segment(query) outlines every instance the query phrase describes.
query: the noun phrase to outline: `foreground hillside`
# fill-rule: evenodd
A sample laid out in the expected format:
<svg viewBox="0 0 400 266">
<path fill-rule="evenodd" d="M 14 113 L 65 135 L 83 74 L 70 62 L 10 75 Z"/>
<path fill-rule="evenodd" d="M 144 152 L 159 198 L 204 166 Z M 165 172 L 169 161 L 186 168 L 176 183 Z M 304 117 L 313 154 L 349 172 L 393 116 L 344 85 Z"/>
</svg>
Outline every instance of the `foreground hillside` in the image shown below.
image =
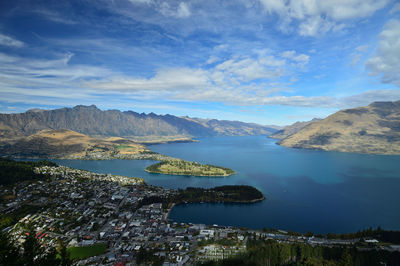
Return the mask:
<svg viewBox="0 0 400 266">
<path fill-rule="evenodd" d="M 176 136 L 182 139 L 182 136 L 193 137 L 223 135 L 263 135 L 275 132 L 276 130 L 266 126 L 230 121 L 209 120 L 209 122 L 202 121 L 185 117 L 178 117 L 170 115 L 142 114 L 131 111 L 122 112 L 118 110 L 111 110 L 103 111 L 94 106 L 85 106 L 79 105 L 72 108 L 64 108 L 52 110 L 45 110 L 37 109 L 17 114 L 0 114 L 0 137 L 3 141 L 12 138 L 31 135 L 43 130 L 50 130 L 66 129 L 78 132 L 93 137 L 118 137 L 131 138 L 139 136 Z"/>
<path fill-rule="evenodd" d="M 136 143 L 132 141 L 116 137 L 110 138 L 104 140 L 90 137 L 86 135 L 69 130 L 43 130 L 27 137 L 23 137 L 2 146 L 0 146 L 0 154 L 4 156 L 17 157 L 64 158 L 83 158 L 92 159 L 108 157 L 127 156 L 148 152 L 148 149 L 144 146 Z"/>
<path fill-rule="evenodd" d="M 376 102 L 364 107 L 342 110 L 320 121 L 312 123 L 302 129 L 296 133 L 288 136 L 280 141 L 279 144 L 288 147 L 318 149 L 333 151 L 379 154 L 400 154 L 400 101 L 394 102 Z"/>
</svg>

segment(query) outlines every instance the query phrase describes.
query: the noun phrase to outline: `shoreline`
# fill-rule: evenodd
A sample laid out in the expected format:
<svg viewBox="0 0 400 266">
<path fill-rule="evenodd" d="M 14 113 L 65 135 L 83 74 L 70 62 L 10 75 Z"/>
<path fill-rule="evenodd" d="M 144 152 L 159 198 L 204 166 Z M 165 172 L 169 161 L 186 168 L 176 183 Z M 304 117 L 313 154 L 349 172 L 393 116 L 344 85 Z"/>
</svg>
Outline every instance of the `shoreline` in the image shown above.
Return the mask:
<svg viewBox="0 0 400 266">
<path fill-rule="evenodd" d="M 25 160 L 23 159 L 30 160 L 71 160 L 94 161 L 117 160 L 145 160 L 162 162 L 165 161 L 187 161 L 180 159 L 171 157 L 166 155 L 155 153 L 151 153 L 147 154 L 142 154 L 135 156 L 129 158 L 125 157 L 120 158 L 116 157 L 89 158 L 87 157 L 73 158 L 64 157 L 60 156 L 61 157 L 50 157 L 30 156 L 24 157 L 26 156 L 4 156 L 4 157 L 0 155 L 0 158 L 16 160 Z M 193 175 L 189 174 L 167 173 L 152 171 L 145 168 L 144 171 L 148 173 L 155 174 L 160 174 L 180 176 L 204 177 L 228 177 L 236 174 L 236 171 L 230 169 L 234 173 L 219 175 L 215 175 L 197 174 Z"/>
<path fill-rule="evenodd" d="M 173 221 L 173 220 L 169 218 L 169 216 L 173 208 L 180 205 L 197 204 L 209 203 L 214 204 L 250 204 L 260 202 L 266 199 L 264 195 L 262 198 L 246 201 L 227 202 L 222 201 L 220 202 L 207 201 L 201 202 L 191 202 L 173 203 L 171 204 L 171 208 L 170 206 L 167 211 L 164 215 L 164 220 L 168 221 L 169 219 L 172 223 Z M 190 223 L 189 221 L 188 223 Z"/>
<path fill-rule="evenodd" d="M 197 203 L 201 204 L 205 203 L 220 204 L 220 203 L 227 204 L 250 204 L 260 202 L 267 199 L 264 196 L 261 198 L 251 200 L 235 201 L 191 201 L 178 203 L 174 203 L 174 206 L 178 206 L 184 204 L 197 204 Z"/>
<path fill-rule="evenodd" d="M 179 176 L 185 176 L 202 177 L 226 177 L 236 174 L 236 172 L 232 173 L 233 174 L 216 175 L 196 175 L 184 174 L 180 174 L 168 173 L 158 172 L 152 171 L 145 169 L 146 172 L 156 174 L 174 175 Z"/>
<path fill-rule="evenodd" d="M 164 215 L 164 220 L 166 221 L 170 218 L 168 218 L 170 213 L 172 210 L 176 205 L 177 204 L 173 203 L 172 202 L 171 207 L 168 208 L 166 213 Z"/>
<path fill-rule="evenodd" d="M 191 139 L 184 139 L 180 140 L 169 140 L 151 141 L 147 141 L 137 142 L 140 144 L 147 146 L 162 144 L 166 144 L 181 143 L 195 143 L 200 142 L 199 140 Z"/>
</svg>

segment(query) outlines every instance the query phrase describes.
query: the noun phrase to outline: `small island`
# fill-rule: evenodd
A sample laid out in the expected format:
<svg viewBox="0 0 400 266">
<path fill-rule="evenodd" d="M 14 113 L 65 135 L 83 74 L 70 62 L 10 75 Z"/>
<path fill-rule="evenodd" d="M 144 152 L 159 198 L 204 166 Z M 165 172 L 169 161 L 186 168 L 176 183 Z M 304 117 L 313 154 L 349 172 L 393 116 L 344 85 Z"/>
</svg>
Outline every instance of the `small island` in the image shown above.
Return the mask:
<svg viewBox="0 0 400 266">
<path fill-rule="evenodd" d="M 147 172 L 154 173 L 162 174 L 179 175 L 202 176 L 211 176 L 224 177 L 232 175 L 236 172 L 232 169 L 206 164 L 205 165 L 195 162 L 191 162 L 178 159 L 173 160 L 165 160 L 155 164 L 149 166 L 145 169 Z"/>
</svg>

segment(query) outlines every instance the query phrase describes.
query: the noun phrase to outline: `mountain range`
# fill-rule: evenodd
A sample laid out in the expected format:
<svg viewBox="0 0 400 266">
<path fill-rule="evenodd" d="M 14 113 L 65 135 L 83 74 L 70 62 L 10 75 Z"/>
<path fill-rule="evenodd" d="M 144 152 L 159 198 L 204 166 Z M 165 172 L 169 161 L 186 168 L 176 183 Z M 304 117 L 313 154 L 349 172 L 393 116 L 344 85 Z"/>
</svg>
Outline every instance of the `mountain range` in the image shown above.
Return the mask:
<svg viewBox="0 0 400 266">
<path fill-rule="evenodd" d="M 222 136 L 265 135 L 279 139 L 278 144 L 287 147 L 347 152 L 381 154 L 400 154 L 400 101 L 395 102 L 375 102 L 365 107 L 341 110 L 323 119 L 315 119 L 305 122 L 297 122 L 280 130 L 275 127 L 235 121 L 181 117 L 171 115 L 141 114 L 131 111 L 122 112 L 117 110 L 102 111 L 95 106 L 87 106 L 79 105 L 72 108 L 64 108 L 52 110 L 33 109 L 20 114 L 0 114 L 0 154 L 8 156 L 77 157 L 93 158 L 99 156 L 104 158 L 113 157 L 127 157 L 138 156 L 149 151 L 146 147 L 138 143 L 138 139 L 153 137 L 157 140 L 173 140 L 184 141 L 194 137 Z"/>
<path fill-rule="evenodd" d="M 0 138 L 4 140 L 28 136 L 36 133 L 42 130 L 55 130 L 66 129 L 90 136 L 95 137 L 119 137 L 128 138 L 140 136 L 176 136 L 197 137 L 227 135 L 231 136 L 242 135 L 269 135 L 277 130 L 271 127 L 256 124 L 212 119 L 203 119 L 184 117 L 179 117 L 171 115 L 157 115 L 153 113 L 147 114 L 141 114 L 131 111 L 108 110 L 102 111 L 93 105 L 89 106 L 78 105 L 72 108 L 64 108 L 52 110 L 33 109 L 23 113 L 13 114 L 0 114 Z"/>
</svg>

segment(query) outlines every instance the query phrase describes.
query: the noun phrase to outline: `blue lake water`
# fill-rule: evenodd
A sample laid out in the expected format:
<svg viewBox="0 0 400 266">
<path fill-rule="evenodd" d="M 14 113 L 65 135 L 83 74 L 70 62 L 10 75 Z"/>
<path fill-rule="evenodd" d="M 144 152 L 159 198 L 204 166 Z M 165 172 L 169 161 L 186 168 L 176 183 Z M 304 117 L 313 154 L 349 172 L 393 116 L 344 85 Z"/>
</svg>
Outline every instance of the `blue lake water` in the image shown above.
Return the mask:
<svg viewBox="0 0 400 266">
<path fill-rule="evenodd" d="M 238 226 L 259 229 L 265 227 L 302 232 L 311 231 L 319 233 L 336 232 L 352 232 L 369 227 L 381 226 L 386 229 L 400 230 L 400 156 L 367 155 L 346 153 L 293 149 L 282 147 L 275 144 L 276 140 L 261 136 L 251 136 L 249 137 L 223 137 L 201 138 L 199 143 L 178 143 L 149 146 L 151 150 L 187 160 L 224 166 L 234 169 L 237 173 L 232 176 L 223 178 L 176 176 L 146 173 L 143 168 L 155 162 L 121 160 L 99 161 L 55 160 L 60 164 L 96 172 L 142 177 L 150 184 L 168 188 L 203 187 L 211 187 L 228 184 L 245 184 L 254 186 L 263 192 L 267 199 L 265 201 L 253 204 L 191 204 L 175 206 L 169 216 L 173 221 Z"/>
</svg>

